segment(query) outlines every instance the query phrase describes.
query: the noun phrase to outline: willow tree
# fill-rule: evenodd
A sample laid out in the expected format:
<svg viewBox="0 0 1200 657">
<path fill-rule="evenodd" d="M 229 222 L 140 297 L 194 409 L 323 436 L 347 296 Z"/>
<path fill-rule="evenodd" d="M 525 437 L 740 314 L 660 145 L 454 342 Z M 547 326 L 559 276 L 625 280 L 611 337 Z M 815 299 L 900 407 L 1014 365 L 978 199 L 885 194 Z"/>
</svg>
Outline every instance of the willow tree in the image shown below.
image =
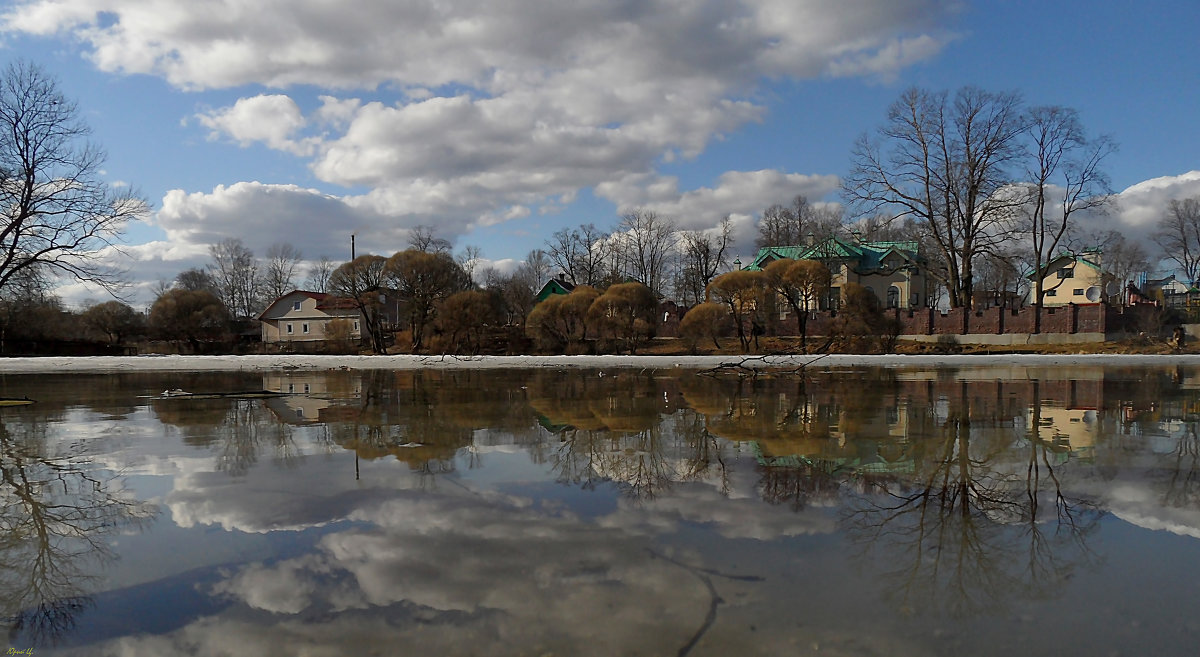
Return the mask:
<svg viewBox="0 0 1200 657">
<path fill-rule="evenodd" d="M 724 305 L 729 309 L 743 351 L 748 352 L 751 338 L 757 339 L 757 331 L 752 329 L 749 335 L 745 329 L 748 321 L 753 327 L 759 327 L 754 315 L 763 309 L 765 298 L 766 275 L 763 271 L 735 270 L 717 277 L 709 284 L 707 292 L 710 301 Z"/>
<path fill-rule="evenodd" d="M 828 268 L 820 261 L 781 259 L 769 264 L 765 270 L 767 284 L 790 306 L 797 319 L 802 349 L 806 349 L 807 325 L 809 313 L 818 308 L 820 298 L 830 288 L 832 276 Z"/>
</svg>

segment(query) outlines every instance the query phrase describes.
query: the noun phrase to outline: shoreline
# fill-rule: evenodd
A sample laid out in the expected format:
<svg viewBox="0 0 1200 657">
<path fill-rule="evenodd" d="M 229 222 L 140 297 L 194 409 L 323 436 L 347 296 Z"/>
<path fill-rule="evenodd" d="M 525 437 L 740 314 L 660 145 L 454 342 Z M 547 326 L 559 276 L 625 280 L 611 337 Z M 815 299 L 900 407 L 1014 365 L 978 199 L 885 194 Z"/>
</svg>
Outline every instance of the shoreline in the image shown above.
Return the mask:
<svg viewBox="0 0 1200 657">
<path fill-rule="evenodd" d="M 999 365 L 1034 366 L 1200 366 L 1200 354 L 1134 355 L 1105 354 L 913 355 L 884 354 L 880 355 L 835 354 L 818 355 L 629 356 L 625 355 L 581 356 L 489 356 L 415 355 L 359 356 L 330 355 L 158 356 L 24 357 L 0 359 L 0 374 L 14 374 L 212 371 L 279 371 L 459 369 L 532 369 L 536 368 L 705 369 L 728 365 L 752 369 L 801 367 L 809 364 L 822 367 L 907 367 Z"/>
</svg>

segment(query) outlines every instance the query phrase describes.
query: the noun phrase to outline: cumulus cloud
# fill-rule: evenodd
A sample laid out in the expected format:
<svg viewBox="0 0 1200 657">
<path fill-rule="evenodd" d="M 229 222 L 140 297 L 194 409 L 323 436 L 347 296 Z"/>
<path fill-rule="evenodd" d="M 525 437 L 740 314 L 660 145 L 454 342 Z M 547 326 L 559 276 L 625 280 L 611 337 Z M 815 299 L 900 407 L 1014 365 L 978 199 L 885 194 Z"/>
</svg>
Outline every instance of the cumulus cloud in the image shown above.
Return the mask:
<svg viewBox="0 0 1200 657">
<path fill-rule="evenodd" d="M 311 153 L 315 144 L 311 139 L 297 141 L 292 138 L 293 133 L 304 127 L 306 122 L 295 102 L 286 95 L 261 95 L 253 97 L 240 99 L 231 107 L 200 114 L 196 116 L 200 123 L 211 130 L 210 137 L 214 139 L 226 134 L 243 146 L 261 140 L 269 147 L 299 155 L 306 155 Z"/>
<path fill-rule="evenodd" d="M 228 236 L 239 236 L 250 250 L 264 254 L 271 244 L 284 240 L 290 242 L 311 258 L 323 254 L 336 259 L 348 259 L 351 232 L 365 236 L 364 244 L 396 244 L 407 236 L 403 228 L 392 225 L 388 218 L 373 211 L 369 204 L 355 204 L 354 199 L 336 198 L 315 190 L 292 185 L 275 185 L 256 182 L 240 182 L 228 186 L 219 185 L 210 192 L 188 193 L 182 190 L 172 190 L 165 196 L 155 221 L 168 235 L 167 243 L 175 245 L 204 245 L 218 242 Z M 246 230 L 247 225 L 253 225 L 255 230 Z"/>
<path fill-rule="evenodd" d="M 398 228 L 434 221 L 448 235 L 533 214 L 558 212 L 580 190 L 606 184 L 618 204 L 639 193 L 629 187 L 642 179 L 651 185 L 642 192 L 668 204 L 654 179 L 658 162 L 698 156 L 713 139 L 763 117 L 766 109 L 754 99 L 757 86 L 766 78 L 832 75 L 885 75 L 935 53 L 954 36 L 941 27 L 957 9 L 949 0 L 848 0 L 835 12 L 815 0 L 740 0 L 733 2 L 680 3 L 675 0 L 623 3 L 594 0 L 567 4 L 525 0 L 499 4 L 482 0 L 461 0 L 433 5 L 362 0 L 350 6 L 315 0 L 195 3 L 134 0 L 29 0 L 0 13 L 0 31 L 73 35 L 101 71 L 158 75 L 180 89 L 197 90 L 233 88 L 253 84 L 292 92 L 254 95 L 194 116 L 213 138 L 263 146 L 310 159 L 312 174 L 329 185 L 368 188 L 359 196 L 340 200 L 342 214 L 383 218 Z M 197 241 L 246 233 L 216 219 L 215 205 L 258 183 L 240 183 L 199 195 L 171 191 L 163 203 L 162 223 L 177 226 L 181 216 L 202 218 L 199 230 L 179 228 L 172 237 Z M 681 199 L 680 215 L 699 227 L 699 216 Z M 311 225 L 300 230 L 318 238 L 325 228 Z M 319 106 L 303 112 L 315 87 Z M 298 214 L 292 221 L 315 223 Z"/>
<path fill-rule="evenodd" d="M 937 25 L 957 4 L 946 0 L 848 0 L 835 12 L 815 0 L 745 0 L 721 3 L 681 3 L 671 0 L 616 4 L 602 0 L 547 5 L 539 0 L 521 0 L 500 4 L 479 0 L 431 4 L 360 0 L 351 6 L 315 0 L 270 0 L 262 2 L 177 3 L 163 0 L 34 0 L 16 5 L 1 16 L 4 30 L 46 35 L 70 31 L 87 45 L 90 57 L 102 70 L 159 75 L 183 89 L 229 88 L 252 83 L 281 87 L 294 84 L 314 84 L 329 88 L 372 88 L 385 82 L 426 89 L 460 82 L 494 90 L 528 86 L 564 70 L 628 81 L 632 92 L 642 83 L 698 79 L 722 84 L 759 75 L 813 76 L 822 73 L 833 62 L 853 58 L 894 57 L 902 66 L 914 57 L 895 45 L 898 40 L 926 38 L 936 45 L 950 38 Z"/>
</svg>

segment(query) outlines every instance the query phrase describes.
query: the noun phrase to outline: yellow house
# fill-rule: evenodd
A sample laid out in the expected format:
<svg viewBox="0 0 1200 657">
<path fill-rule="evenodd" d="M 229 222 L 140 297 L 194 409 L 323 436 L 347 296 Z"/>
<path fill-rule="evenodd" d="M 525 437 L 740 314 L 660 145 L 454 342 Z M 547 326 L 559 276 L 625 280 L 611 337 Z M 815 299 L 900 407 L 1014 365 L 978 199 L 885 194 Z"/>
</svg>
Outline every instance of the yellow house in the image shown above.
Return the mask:
<svg viewBox="0 0 1200 657">
<path fill-rule="evenodd" d="M 329 322 L 340 319 L 350 322 L 352 340 L 360 338 L 360 312 L 351 300 L 323 293 L 296 290 L 274 300 L 259 316 L 263 343 L 323 341 L 327 339 L 327 329 Z"/>
<path fill-rule="evenodd" d="M 1052 259 L 1047 266 L 1042 280 L 1044 293 L 1043 307 L 1064 306 L 1070 304 L 1099 303 L 1111 294 L 1105 288 L 1110 288 L 1115 281 L 1115 277 L 1102 269 L 1102 252 L 1098 249 L 1089 249 L 1077 254 L 1064 253 Z M 1030 287 L 1030 304 L 1036 303 L 1034 286 Z M 1033 280 L 1036 274 L 1031 272 L 1027 277 Z"/>
</svg>

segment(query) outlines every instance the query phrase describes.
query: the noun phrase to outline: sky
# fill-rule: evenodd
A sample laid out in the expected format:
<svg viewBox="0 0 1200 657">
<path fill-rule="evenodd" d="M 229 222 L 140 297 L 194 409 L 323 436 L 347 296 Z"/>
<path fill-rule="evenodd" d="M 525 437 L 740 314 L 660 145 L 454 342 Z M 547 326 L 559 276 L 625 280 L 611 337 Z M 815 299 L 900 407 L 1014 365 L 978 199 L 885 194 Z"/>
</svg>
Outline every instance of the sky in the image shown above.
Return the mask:
<svg viewBox="0 0 1200 657">
<path fill-rule="evenodd" d="M 1200 2 L 1181 1 L 759 0 L 406 0 L 6 0 L 0 3 L 0 63 L 25 58 L 55 75 L 109 155 L 103 173 L 114 186 L 130 185 L 151 203 L 151 216 L 127 229 L 121 264 L 131 272 L 133 305 L 148 305 L 156 284 L 209 261 L 209 245 L 235 237 L 262 257 L 273 243 L 290 243 L 310 259 L 349 260 L 352 233 L 359 254 L 401 251 L 413 226 L 427 225 L 459 250 L 474 245 L 500 270 L 510 269 L 557 230 L 587 223 L 610 229 L 629 209 L 654 209 L 690 231 L 712 228 L 727 214 L 734 220 L 740 254 L 753 254 L 754 222 L 765 207 L 804 194 L 812 201 L 837 202 L 855 138 L 883 123 L 889 105 L 908 87 L 953 91 L 965 85 L 1020 93 L 1029 105 L 1062 105 L 1077 109 L 1090 134 L 1112 136 L 1120 149 L 1104 162 L 1119 203 L 1110 215 L 1089 220 L 1145 242 L 1170 199 L 1200 196 L 1200 138 L 1195 126 L 1200 89 L 1195 27 L 1200 25 Z M 107 299 L 102 292 L 71 283 L 58 290 L 69 307 Z"/>
</svg>

